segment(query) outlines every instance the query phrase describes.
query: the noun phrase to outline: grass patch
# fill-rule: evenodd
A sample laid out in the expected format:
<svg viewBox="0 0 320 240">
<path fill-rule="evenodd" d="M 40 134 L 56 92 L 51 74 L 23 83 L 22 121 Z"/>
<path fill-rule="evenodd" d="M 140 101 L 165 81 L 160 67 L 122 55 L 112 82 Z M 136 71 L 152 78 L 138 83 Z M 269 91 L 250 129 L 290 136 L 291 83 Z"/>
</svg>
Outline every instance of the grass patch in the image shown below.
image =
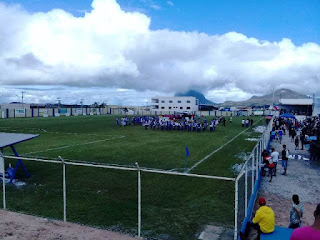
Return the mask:
<svg viewBox="0 0 320 240">
<path fill-rule="evenodd" d="M 193 165 L 246 129 L 241 127 L 241 118 L 233 116 L 233 124 L 228 123 L 226 127 L 219 125 L 215 132 L 182 132 L 174 131 L 146 130 L 140 126 L 115 127 L 115 116 L 79 116 L 74 117 L 18 119 L 0 119 L 0 131 L 7 132 L 15 132 L 40 134 L 40 137 L 16 146 L 17 150 L 21 155 L 56 159 L 60 154 L 63 158 L 83 161 L 127 165 L 133 165 L 136 161 L 142 167 L 165 169 L 184 169 L 184 162 L 185 146 L 188 146 L 190 151 L 189 166 Z M 142 173 L 142 232 L 144 236 L 156 238 L 179 239 L 194 239 L 205 224 L 216 224 L 232 226 L 234 217 L 234 182 L 163 175 L 159 174 Z M 137 173 L 116 170 L 98 169 L 83 167 L 67 166 L 67 217 L 69 221 L 132 233 L 136 235 L 137 221 Z M 18 174 L 18 178 L 26 182 L 26 186 L 19 188 L 8 185 L 7 204 L 9 209 L 36 215 L 58 219 L 62 219 L 62 166 L 35 162 L 25 162 L 31 177 L 27 180 L 21 170 Z M 194 169 L 192 173 L 234 177 L 235 173 L 231 169 L 234 164 L 242 162 L 236 155 L 243 152 L 250 152 L 256 143 L 244 139 L 257 137 L 261 135 L 249 129 Z M 257 122 L 261 118 L 255 117 L 253 121 Z M 12 153 L 6 148 L 5 154 Z M 262 119 L 257 125 L 265 123 Z"/>
</svg>

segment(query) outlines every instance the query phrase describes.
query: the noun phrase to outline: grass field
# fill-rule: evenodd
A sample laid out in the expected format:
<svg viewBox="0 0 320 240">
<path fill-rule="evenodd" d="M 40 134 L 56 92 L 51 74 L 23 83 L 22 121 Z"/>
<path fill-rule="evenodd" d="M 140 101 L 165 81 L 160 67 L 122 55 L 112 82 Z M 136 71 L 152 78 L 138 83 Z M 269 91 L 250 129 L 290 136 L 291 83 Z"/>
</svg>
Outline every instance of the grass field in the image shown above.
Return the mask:
<svg viewBox="0 0 320 240">
<path fill-rule="evenodd" d="M 0 119 L 0 132 L 38 133 L 40 137 L 16 146 L 17 151 L 24 156 L 55 159 L 60 155 L 65 159 L 134 166 L 136 161 L 142 167 L 170 170 L 175 169 L 179 171 L 184 168 L 185 146 L 190 148 L 189 167 L 193 166 L 214 151 L 238 135 L 235 139 L 193 169 L 191 173 L 231 177 L 236 176 L 231 167 L 235 164 L 243 161 L 236 155 L 250 152 L 256 143 L 244 139 L 259 137 L 259 133 L 241 127 L 241 118 L 234 117 L 231 125 L 228 121 L 226 127 L 219 125 L 215 132 L 180 132 L 176 131 L 166 132 L 147 130 L 140 126 L 115 127 L 115 116 L 80 116 L 74 117 L 19 119 Z M 234 217 L 234 182 L 157 174 L 143 173 L 142 178 L 142 232 L 143 236 L 165 239 L 195 239 L 196 234 L 200 232 L 205 224 L 212 224 L 232 226 Z M 67 220 L 135 234 L 137 225 L 137 173 L 114 170 L 67 166 Z M 62 166 L 58 165 L 33 162 L 25 162 L 32 177 L 27 180 L 21 170 L 17 176 L 28 184 L 21 188 L 8 186 L 7 203 L 9 209 L 62 220 Z M 264 124 L 260 117 L 255 117 L 256 126 Z M 11 154 L 8 148 L 4 154 Z"/>
</svg>

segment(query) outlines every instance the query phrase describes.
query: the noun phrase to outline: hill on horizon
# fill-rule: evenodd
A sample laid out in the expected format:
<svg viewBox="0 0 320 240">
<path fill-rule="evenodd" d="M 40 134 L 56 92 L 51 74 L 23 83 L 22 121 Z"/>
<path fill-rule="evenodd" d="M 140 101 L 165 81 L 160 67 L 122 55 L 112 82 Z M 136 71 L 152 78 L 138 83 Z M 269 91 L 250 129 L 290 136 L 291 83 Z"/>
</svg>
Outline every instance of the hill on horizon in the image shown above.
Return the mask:
<svg viewBox="0 0 320 240">
<path fill-rule="evenodd" d="M 205 96 L 201 93 L 197 91 L 193 90 L 190 90 L 184 93 L 176 93 L 175 96 L 190 96 L 194 97 L 199 100 L 200 104 L 209 104 L 211 105 L 216 104 L 211 101 L 205 98 Z"/>
<path fill-rule="evenodd" d="M 261 96 L 253 96 L 249 99 L 248 100 L 236 102 L 237 101 L 226 101 L 223 103 L 219 104 L 219 106 L 226 107 L 233 107 L 231 106 L 238 107 L 250 107 L 255 106 L 272 105 L 274 100 L 276 104 L 280 102 L 280 99 L 299 99 L 308 98 L 308 96 L 291 90 L 289 89 L 279 89 L 274 92 L 274 94 L 272 93 Z"/>
</svg>

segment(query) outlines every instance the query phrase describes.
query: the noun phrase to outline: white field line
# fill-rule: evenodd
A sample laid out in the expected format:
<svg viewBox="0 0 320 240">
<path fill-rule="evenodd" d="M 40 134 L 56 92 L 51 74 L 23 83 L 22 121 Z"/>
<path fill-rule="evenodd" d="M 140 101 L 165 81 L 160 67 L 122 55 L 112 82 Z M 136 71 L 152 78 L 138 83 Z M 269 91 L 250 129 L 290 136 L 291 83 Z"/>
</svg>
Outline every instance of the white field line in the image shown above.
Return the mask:
<svg viewBox="0 0 320 240">
<path fill-rule="evenodd" d="M 23 154 L 26 155 L 37 153 L 40 153 L 56 150 L 69 148 L 74 147 L 86 145 L 88 145 L 101 142 L 112 140 L 120 139 L 126 137 L 124 136 L 121 136 L 117 137 L 111 138 L 99 140 L 83 143 L 73 145 L 69 145 L 60 147 L 53 148 L 40 151 L 36 151 Z"/>
<path fill-rule="evenodd" d="M 44 129 L 29 128 L 25 128 L 21 130 L 15 129 L 17 128 L 5 127 L 0 127 L 0 130 L 8 130 L 12 132 L 26 132 L 26 131 L 30 132 L 43 133 L 58 134 L 75 135 L 85 135 L 90 136 L 88 135 L 95 136 L 101 136 L 101 134 L 93 134 L 79 133 L 75 133 L 59 132 L 53 132 L 47 131 Z"/>
<path fill-rule="evenodd" d="M 209 158 L 214 154 L 230 143 L 242 134 L 252 128 L 252 126 L 248 128 L 247 128 L 234 137 L 230 140 L 221 146 L 220 147 L 209 154 L 202 159 L 200 160 L 191 167 L 187 172 L 189 172 L 195 168 L 203 162 Z M 253 125 L 257 124 L 257 123 L 263 119 L 262 117 L 261 119 L 260 119 L 255 123 Z"/>
</svg>

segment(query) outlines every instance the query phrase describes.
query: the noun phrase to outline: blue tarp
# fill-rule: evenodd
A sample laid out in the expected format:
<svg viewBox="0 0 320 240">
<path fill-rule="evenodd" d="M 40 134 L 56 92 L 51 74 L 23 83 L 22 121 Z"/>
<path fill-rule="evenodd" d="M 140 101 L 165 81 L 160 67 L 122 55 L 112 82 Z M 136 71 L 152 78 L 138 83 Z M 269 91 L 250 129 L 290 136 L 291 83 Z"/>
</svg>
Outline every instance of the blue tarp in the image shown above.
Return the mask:
<svg viewBox="0 0 320 240">
<path fill-rule="evenodd" d="M 294 118 L 295 120 L 295 116 L 291 114 L 286 113 L 281 115 L 280 114 L 280 118 Z"/>
<path fill-rule="evenodd" d="M 289 240 L 291 235 L 293 231 L 293 229 L 285 228 L 276 226 L 274 232 L 270 234 L 261 234 L 261 240 Z"/>
</svg>

